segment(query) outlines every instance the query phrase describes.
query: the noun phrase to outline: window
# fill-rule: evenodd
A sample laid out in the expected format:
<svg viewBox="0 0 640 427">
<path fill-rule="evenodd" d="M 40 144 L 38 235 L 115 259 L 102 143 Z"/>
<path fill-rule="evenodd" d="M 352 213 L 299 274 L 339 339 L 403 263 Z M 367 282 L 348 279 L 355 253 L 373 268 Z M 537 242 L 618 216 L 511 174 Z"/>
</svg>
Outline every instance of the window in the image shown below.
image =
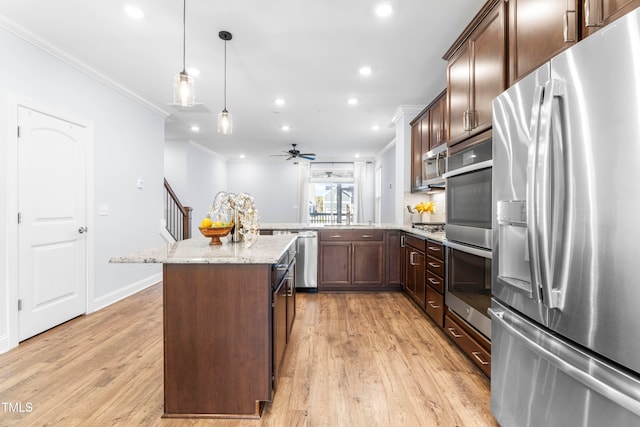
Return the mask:
<svg viewBox="0 0 640 427">
<path fill-rule="evenodd" d="M 311 163 L 308 191 L 309 211 L 309 223 L 346 223 L 348 210 L 352 221 L 355 216 L 354 195 L 355 190 L 354 183 L 354 170 L 353 163 Z"/>
</svg>

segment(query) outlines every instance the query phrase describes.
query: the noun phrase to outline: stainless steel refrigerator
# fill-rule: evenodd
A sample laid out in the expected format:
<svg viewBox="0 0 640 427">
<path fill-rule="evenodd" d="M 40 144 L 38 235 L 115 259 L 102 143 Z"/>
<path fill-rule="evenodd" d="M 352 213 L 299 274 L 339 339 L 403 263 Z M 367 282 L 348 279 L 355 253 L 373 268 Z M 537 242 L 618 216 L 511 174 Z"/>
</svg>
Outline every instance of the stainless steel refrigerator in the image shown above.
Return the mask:
<svg viewBox="0 0 640 427">
<path fill-rule="evenodd" d="M 491 331 L 492 343 L 491 409 L 501 426 L 639 426 L 640 418 L 640 9 L 635 10 L 555 57 L 493 100 L 493 235 Z"/>
</svg>

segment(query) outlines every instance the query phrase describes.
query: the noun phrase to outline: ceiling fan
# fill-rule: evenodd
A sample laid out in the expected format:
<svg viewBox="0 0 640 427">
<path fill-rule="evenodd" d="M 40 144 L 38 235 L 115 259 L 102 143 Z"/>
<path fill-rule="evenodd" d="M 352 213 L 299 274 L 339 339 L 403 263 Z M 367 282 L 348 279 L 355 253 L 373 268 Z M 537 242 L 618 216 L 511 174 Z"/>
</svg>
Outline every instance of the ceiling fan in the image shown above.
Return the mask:
<svg viewBox="0 0 640 427">
<path fill-rule="evenodd" d="M 293 158 L 302 158 L 308 160 L 315 160 L 316 153 L 302 153 L 297 149 L 296 148 L 297 144 L 293 143 L 292 144 L 293 148 L 287 151 L 283 152 L 287 154 L 282 154 L 270 155 L 273 156 L 288 156 L 286 160 L 289 160 Z"/>
</svg>

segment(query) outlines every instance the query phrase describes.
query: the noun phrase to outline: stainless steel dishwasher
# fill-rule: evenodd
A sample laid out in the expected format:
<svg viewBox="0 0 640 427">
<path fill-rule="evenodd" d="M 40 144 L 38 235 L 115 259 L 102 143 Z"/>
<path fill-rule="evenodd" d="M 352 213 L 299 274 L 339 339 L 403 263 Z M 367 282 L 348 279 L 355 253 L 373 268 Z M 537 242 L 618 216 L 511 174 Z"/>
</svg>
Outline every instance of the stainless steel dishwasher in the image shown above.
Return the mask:
<svg viewBox="0 0 640 427">
<path fill-rule="evenodd" d="M 274 230 L 274 234 L 297 234 L 296 272 L 295 274 L 296 290 L 306 292 L 317 292 L 317 273 L 318 249 L 317 232 L 312 230 Z"/>
</svg>

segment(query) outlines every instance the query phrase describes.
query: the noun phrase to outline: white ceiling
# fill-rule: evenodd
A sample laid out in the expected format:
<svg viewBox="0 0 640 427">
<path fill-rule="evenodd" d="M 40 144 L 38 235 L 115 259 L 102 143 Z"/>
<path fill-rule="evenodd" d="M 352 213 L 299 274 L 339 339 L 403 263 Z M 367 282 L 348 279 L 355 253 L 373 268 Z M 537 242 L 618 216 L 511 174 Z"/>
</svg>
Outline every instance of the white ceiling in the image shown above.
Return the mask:
<svg viewBox="0 0 640 427">
<path fill-rule="evenodd" d="M 248 158 L 281 160 L 286 157 L 268 157 L 289 149 L 291 143 L 297 143 L 300 151 L 317 153 L 318 160 L 351 160 L 357 154 L 370 160 L 395 137 L 395 128 L 389 124 L 400 105 L 424 105 L 444 88 L 446 64 L 442 56 L 486 0 L 393 0 L 395 12 L 384 20 L 373 13 L 377 0 L 186 0 L 186 66 L 201 70 L 195 82 L 196 102 L 203 104 L 190 111 L 178 112 L 171 106 L 173 78 L 182 68 L 182 0 L 1 0 L 0 12 L 32 36 L 40 38 L 170 115 L 166 118 L 166 138 L 196 141 L 233 161 L 243 154 Z M 219 135 L 216 130 L 217 113 L 223 109 L 224 42 L 217 37 L 220 30 L 230 31 L 234 38 L 227 43 L 227 107 L 233 116 L 233 135 Z M 139 21 L 129 18 L 123 10 L 129 4 L 138 6 L 146 15 Z M 359 76 L 358 68 L 368 64 L 374 72 L 368 77 Z M 360 99 L 357 107 L 346 104 L 349 97 Z M 280 97 L 286 100 L 285 106 L 275 106 L 274 100 Z M 195 134 L 189 127 L 198 124 L 201 130 Z M 288 132 L 280 130 L 285 123 L 291 127 Z M 378 131 L 371 130 L 374 124 L 381 126 Z"/>
</svg>

